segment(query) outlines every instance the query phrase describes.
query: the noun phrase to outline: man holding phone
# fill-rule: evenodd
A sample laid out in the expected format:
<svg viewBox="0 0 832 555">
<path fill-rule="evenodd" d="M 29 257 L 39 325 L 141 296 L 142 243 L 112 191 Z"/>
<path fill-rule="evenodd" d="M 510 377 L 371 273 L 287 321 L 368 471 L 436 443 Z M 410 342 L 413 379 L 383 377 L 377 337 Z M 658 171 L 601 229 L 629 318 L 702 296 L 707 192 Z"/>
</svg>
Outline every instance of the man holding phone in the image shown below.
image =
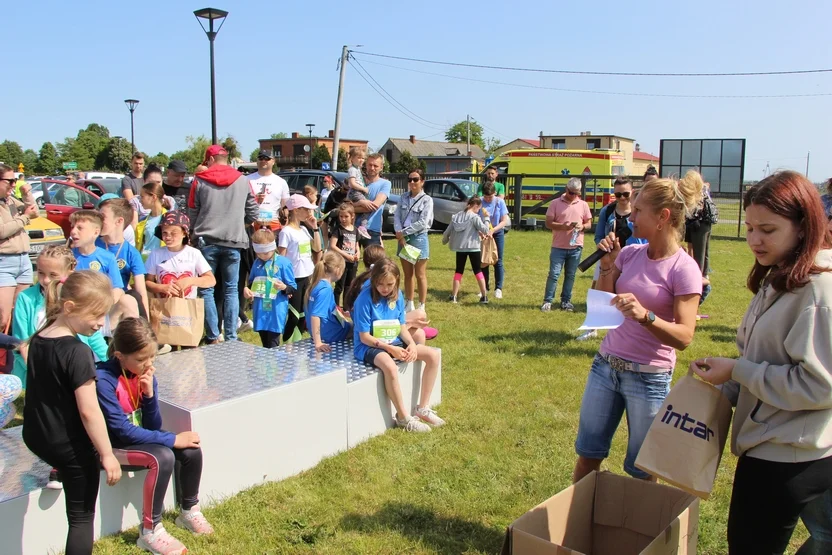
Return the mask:
<svg viewBox="0 0 832 555">
<path fill-rule="evenodd" d="M 550 312 L 560 274 L 565 265 L 566 271 L 561 297 L 561 309 L 568 312 L 574 311 L 571 299 L 575 277 L 581 257 L 585 231 L 591 227 L 592 216 L 588 204 L 580 198 L 582 184 L 579 178 L 573 178 L 568 181 L 564 193 L 550 204 L 546 216 L 546 227 L 554 232 L 550 254 L 550 265 L 541 312 Z"/>
<path fill-rule="evenodd" d="M 280 211 L 284 207 L 289 197 L 289 188 L 287 182 L 279 176 L 273 173 L 273 169 L 275 161 L 272 153 L 267 150 L 260 150 L 257 159 L 258 172 L 248 176 L 253 193 L 257 202 L 260 206 L 260 215 L 257 220 L 275 232 L 279 231 L 281 227 L 279 221 Z"/>
</svg>

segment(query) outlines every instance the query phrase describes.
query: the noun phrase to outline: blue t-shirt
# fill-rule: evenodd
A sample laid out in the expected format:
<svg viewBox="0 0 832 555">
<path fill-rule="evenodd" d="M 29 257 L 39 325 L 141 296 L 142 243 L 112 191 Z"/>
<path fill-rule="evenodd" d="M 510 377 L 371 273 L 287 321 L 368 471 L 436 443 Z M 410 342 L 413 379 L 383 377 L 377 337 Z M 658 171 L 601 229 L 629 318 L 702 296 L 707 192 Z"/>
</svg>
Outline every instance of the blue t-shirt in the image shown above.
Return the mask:
<svg viewBox="0 0 832 555">
<path fill-rule="evenodd" d="M 405 324 L 405 303 L 403 295 L 399 290 L 397 301 L 391 305 L 387 299 L 381 299 L 375 304 L 372 299 L 372 290 L 368 287 L 359 294 L 354 304 L 351 314 L 354 325 L 354 355 L 358 360 L 363 361 L 369 347 L 360 341 L 360 332 L 373 333 L 373 322 L 380 320 L 398 320 L 400 324 Z"/>
<path fill-rule="evenodd" d="M 121 276 L 115 256 L 106 250 L 96 246 L 95 251 L 88 255 L 82 255 L 76 247 L 71 250 L 77 261 L 76 271 L 86 270 L 90 270 L 106 274 L 110 279 L 114 288 L 124 288 L 124 284 Z"/>
<path fill-rule="evenodd" d="M 295 290 L 297 285 L 291 263 L 288 258 L 276 254 L 273 258 L 266 262 L 257 258 L 252 267 L 248 280 L 249 287 L 255 294 L 253 301 L 253 330 L 258 331 L 268 331 L 281 334 L 284 330 L 288 314 L 289 300 L 286 291 L 279 291 L 273 284 L 269 285 L 270 280 L 278 280 Z"/>
<path fill-rule="evenodd" d="M 100 248 L 105 249 L 114 255 L 122 280 L 124 286 L 123 288 L 126 292 L 132 276 L 141 275 L 145 275 L 146 271 L 143 258 L 135 247 L 126 242 L 119 244 L 113 244 L 107 245 L 100 237 L 96 242 L 96 246 Z"/>
<path fill-rule="evenodd" d="M 496 226 L 500 223 L 504 216 L 508 215 L 508 211 L 504 200 L 495 195 L 491 203 L 488 203 L 482 198 L 482 208 L 488 212 L 490 216 L 490 221 L 492 226 Z M 480 212 L 484 222 L 488 223 L 488 221 Z"/>
<path fill-rule="evenodd" d="M 312 326 L 312 317 L 320 317 L 320 333 L 321 339 L 325 344 L 345 340 L 350 332 L 350 327 L 346 322 L 342 323 L 334 314 L 337 309 L 332 284 L 326 280 L 320 280 L 310 292 L 305 312 L 307 327 L 311 334 Z"/>
<path fill-rule="evenodd" d="M 367 197 L 370 201 L 374 201 L 379 194 L 384 194 L 389 197 L 391 190 L 391 182 L 385 179 L 379 179 L 368 186 L 368 192 Z M 367 225 L 367 229 L 381 234 L 384 209 L 383 205 L 369 216 Z"/>
</svg>

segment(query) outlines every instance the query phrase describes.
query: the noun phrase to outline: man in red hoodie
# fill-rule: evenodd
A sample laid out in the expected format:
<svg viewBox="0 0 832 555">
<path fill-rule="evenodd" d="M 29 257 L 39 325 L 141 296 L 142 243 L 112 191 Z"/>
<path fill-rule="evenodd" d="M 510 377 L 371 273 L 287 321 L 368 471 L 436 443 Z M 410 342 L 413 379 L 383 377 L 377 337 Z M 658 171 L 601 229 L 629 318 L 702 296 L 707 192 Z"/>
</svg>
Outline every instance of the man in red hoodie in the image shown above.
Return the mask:
<svg viewBox="0 0 832 555">
<path fill-rule="evenodd" d="M 237 339 L 237 322 L 239 311 L 238 285 L 241 251 L 249 246 L 249 239 L 245 229 L 246 224 L 254 222 L 260 213 L 247 177 L 228 165 L 228 153 L 222 146 L 212 145 L 206 150 L 204 162 L 208 169 L 196 173 L 191 186 L 188 203 L 188 214 L 193 225 L 192 232 L 195 243 L 201 250 L 223 290 L 223 337 L 228 341 Z M 220 334 L 218 313 L 213 288 L 200 289 L 200 295 L 204 300 L 206 339 L 209 343 L 217 343 Z"/>
</svg>

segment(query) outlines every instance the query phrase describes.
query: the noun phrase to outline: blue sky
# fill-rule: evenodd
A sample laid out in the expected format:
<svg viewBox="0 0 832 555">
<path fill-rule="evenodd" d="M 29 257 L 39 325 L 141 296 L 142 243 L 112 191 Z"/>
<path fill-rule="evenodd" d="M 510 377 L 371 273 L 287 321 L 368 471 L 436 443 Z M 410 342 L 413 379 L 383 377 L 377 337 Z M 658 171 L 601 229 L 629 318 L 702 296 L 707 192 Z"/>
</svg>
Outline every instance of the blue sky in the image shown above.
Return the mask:
<svg viewBox="0 0 832 555">
<path fill-rule="evenodd" d="M 306 132 L 305 123 L 315 123 L 318 134 L 333 128 L 338 75 L 335 68 L 342 44 L 363 44 L 366 52 L 477 64 L 604 71 L 695 72 L 766 71 L 831 67 L 828 24 L 832 17 L 832 2 L 819 0 L 796 3 L 762 0 L 755 2 L 530 2 L 513 9 L 507 1 L 388 3 L 224 1 L 213 5 L 231 12 L 216 41 L 218 132 L 235 135 L 246 155 L 273 132 Z M 544 134 L 616 134 L 637 139 L 643 150 L 657 153 L 660 138 L 747 137 L 746 179 L 761 177 L 764 167 L 805 169 L 807 151 L 811 151 L 810 177 L 817 182 L 832 175 L 829 153 L 832 96 L 768 99 L 669 98 L 578 93 L 484 84 L 404 71 L 370 62 L 476 79 L 558 88 L 664 94 L 741 95 L 832 93 L 832 73 L 775 77 L 696 78 L 602 77 L 520 73 L 434 66 L 362 57 L 363 66 L 394 98 L 420 117 L 444 127 L 471 115 L 487 126 L 486 134 L 507 140 Z M 58 142 L 93 121 L 107 126 L 113 135 L 130 136 L 129 115 L 122 99 L 133 97 L 141 101 L 136 113 L 136 146 L 152 154 L 182 149 L 187 135 L 210 134 L 208 41 L 191 12 L 206 5 L 175 0 L 134 2 L 33 0 L 7 3 L 2 10 L 8 34 L 6 53 L 8 81 L 0 97 L 2 120 L 0 140 L 11 139 L 37 151 L 44 141 Z M 389 137 L 442 138 L 441 130 L 412 121 L 383 101 L 349 66 L 341 131 L 343 137 L 367 139 L 376 149 Z"/>
</svg>

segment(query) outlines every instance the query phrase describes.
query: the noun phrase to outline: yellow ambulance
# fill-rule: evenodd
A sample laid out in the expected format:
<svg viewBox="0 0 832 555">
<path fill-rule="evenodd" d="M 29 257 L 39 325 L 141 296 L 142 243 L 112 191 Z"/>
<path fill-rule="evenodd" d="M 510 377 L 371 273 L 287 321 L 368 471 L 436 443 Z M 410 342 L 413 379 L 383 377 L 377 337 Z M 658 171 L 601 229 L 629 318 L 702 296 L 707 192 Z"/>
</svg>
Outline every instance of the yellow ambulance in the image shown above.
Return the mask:
<svg viewBox="0 0 832 555">
<path fill-rule="evenodd" d="M 538 149 L 521 149 L 507 151 L 496 157 L 488 166 L 496 168 L 500 174 L 518 175 L 525 174 L 522 181 L 522 205 L 530 207 L 564 189 L 567 181 L 573 177 L 587 176 L 586 193 L 586 201 L 592 206 L 594 202 L 600 207 L 604 205 L 612 191 L 612 176 L 625 175 L 625 154 L 618 150 L 595 149 L 591 150 Z M 608 176 L 604 178 L 592 179 L 591 176 Z M 540 177 L 544 175 L 557 177 Z"/>
</svg>

